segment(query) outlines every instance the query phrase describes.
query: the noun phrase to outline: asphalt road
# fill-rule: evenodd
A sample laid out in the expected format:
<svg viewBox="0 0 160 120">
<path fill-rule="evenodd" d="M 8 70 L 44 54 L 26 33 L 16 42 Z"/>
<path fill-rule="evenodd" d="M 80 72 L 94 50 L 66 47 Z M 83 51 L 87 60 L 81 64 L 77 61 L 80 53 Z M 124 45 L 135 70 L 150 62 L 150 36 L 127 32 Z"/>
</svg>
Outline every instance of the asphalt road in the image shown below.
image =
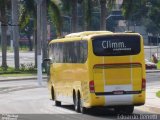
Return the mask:
<svg viewBox="0 0 160 120">
<path fill-rule="evenodd" d="M 49 100 L 49 95 L 48 90 L 46 87 L 46 83 L 44 82 L 43 86 L 39 87 L 37 81 L 35 80 L 26 80 L 22 81 L 16 81 L 10 82 L 12 81 L 6 82 L 0 82 L 0 113 L 3 114 L 3 118 L 5 113 L 10 114 L 18 115 L 18 119 L 23 120 L 74 120 L 93 120 L 120 119 L 123 117 L 121 116 L 116 116 L 113 112 L 112 110 L 102 109 L 93 110 L 88 113 L 89 114 L 83 115 L 75 112 L 73 107 L 72 105 L 64 104 L 63 102 L 62 107 L 57 107 L 55 106 L 53 101 Z M 160 73 L 150 73 L 148 74 L 147 75 L 147 86 L 153 86 L 153 85 L 158 83 L 159 81 L 158 77 Z M 136 108 L 135 107 L 134 113 L 132 116 L 140 117 L 145 114 L 152 114 L 150 113 L 149 113 L 144 110 L 142 111 Z"/>
</svg>

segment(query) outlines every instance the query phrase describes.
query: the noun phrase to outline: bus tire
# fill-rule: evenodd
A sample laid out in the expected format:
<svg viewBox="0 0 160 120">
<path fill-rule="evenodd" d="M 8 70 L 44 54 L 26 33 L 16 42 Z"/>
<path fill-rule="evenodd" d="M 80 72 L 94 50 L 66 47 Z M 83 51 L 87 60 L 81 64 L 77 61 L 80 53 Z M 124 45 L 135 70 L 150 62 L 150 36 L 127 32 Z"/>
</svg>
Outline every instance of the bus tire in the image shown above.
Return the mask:
<svg viewBox="0 0 160 120">
<path fill-rule="evenodd" d="M 61 106 L 61 102 L 60 101 L 56 101 L 55 99 L 55 106 Z"/>
<path fill-rule="evenodd" d="M 134 106 L 121 106 L 119 107 L 115 107 L 114 110 L 116 114 L 132 114 L 134 110 Z"/>
<path fill-rule="evenodd" d="M 132 114 L 134 110 L 134 106 L 128 106 L 125 108 L 126 114 Z"/>
<path fill-rule="evenodd" d="M 75 94 L 74 99 L 74 107 L 76 112 L 80 112 L 80 102 L 78 98 L 78 96 L 79 95 Z"/>
<path fill-rule="evenodd" d="M 51 98 L 54 102 L 55 99 L 55 96 L 54 89 L 52 86 L 51 91 Z"/>
<path fill-rule="evenodd" d="M 87 109 L 84 107 L 83 106 L 83 101 L 81 97 L 81 95 L 79 95 L 80 107 L 80 112 L 83 114 L 87 113 Z"/>
</svg>

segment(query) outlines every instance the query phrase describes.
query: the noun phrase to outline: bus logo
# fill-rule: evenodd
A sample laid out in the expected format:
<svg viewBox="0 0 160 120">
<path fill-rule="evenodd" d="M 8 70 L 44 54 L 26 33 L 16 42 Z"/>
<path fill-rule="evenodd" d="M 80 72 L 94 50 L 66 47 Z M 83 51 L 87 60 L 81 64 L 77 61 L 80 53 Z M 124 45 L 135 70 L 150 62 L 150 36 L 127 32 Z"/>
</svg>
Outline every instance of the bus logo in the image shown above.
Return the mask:
<svg viewBox="0 0 160 120">
<path fill-rule="evenodd" d="M 118 42 L 106 41 L 102 41 L 102 48 L 105 49 L 113 49 L 113 51 L 126 50 L 131 50 L 131 48 L 127 48 L 124 42 Z"/>
</svg>

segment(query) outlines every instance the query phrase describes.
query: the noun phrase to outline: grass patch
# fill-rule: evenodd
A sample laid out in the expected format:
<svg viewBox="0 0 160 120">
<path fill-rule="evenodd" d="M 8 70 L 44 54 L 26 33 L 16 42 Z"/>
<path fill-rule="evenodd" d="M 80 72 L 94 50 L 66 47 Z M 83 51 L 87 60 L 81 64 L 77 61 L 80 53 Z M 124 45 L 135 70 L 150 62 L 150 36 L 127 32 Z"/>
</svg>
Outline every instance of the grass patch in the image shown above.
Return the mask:
<svg viewBox="0 0 160 120">
<path fill-rule="evenodd" d="M 157 64 L 157 69 L 160 69 L 160 59 Z"/>
<path fill-rule="evenodd" d="M 0 76 L 5 77 L 16 77 L 19 76 L 17 77 L 30 76 L 35 76 L 37 74 L 35 73 L 36 74 L 26 73 L 20 73 L 18 74 L 3 74 Z"/>
<path fill-rule="evenodd" d="M 6 69 L 2 67 L 0 67 L 0 75 L 7 74 L 5 75 L 12 74 L 16 74 L 14 75 L 19 74 L 32 74 L 37 73 L 37 69 L 35 68 L 33 64 L 21 64 L 19 70 L 16 70 L 12 67 L 7 67 L 7 69 Z"/>
<path fill-rule="evenodd" d="M 19 49 L 19 51 L 24 52 L 29 51 L 29 50 L 28 46 L 20 46 Z M 7 52 L 14 52 L 14 50 L 10 48 L 12 47 L 8 46 L 7 48 Z M 1 53 L 2 49 L 0 46 L 0 51 Z"/>
<path fill-rule="evenodd" d="M 159 90 L 156 94 L 156 96 L 160 98 L 160 92 Z"/>
</svg>

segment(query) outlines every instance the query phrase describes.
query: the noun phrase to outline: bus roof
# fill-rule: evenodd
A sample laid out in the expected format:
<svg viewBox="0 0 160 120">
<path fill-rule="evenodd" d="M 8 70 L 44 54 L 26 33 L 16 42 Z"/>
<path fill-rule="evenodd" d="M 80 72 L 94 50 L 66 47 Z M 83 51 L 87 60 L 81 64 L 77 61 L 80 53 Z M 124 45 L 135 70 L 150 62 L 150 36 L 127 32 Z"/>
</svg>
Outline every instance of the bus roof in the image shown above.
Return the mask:
<svg viewBox="0 0 160 120">
<path fill-rule="evenodd" d="M 135 33 L 121 32 L 114 33 L 109 31 L 86 31 L 82 32 L 72 33 L 67 35 L 63 38 L 55 39 L 49 42 L 51 43 L 48 44 L 59 42 L 71 41 L 75 40 L 73 41 L 80 40 L 83 36 L 85 39 L 85 37 L 89 38 L 88 37 L 100 36 L 111 35 L 141 35 L 139 33 Z"/>
<path fill-rule="evenodd" d="M 109 33 L 113 33 L 109 31 L 85 31 L 83 32 L 72 33 L 65 36 L 65 38 L 77 37 L 81 37 L 95 34 L 100 34 Z"/>
</svg>

